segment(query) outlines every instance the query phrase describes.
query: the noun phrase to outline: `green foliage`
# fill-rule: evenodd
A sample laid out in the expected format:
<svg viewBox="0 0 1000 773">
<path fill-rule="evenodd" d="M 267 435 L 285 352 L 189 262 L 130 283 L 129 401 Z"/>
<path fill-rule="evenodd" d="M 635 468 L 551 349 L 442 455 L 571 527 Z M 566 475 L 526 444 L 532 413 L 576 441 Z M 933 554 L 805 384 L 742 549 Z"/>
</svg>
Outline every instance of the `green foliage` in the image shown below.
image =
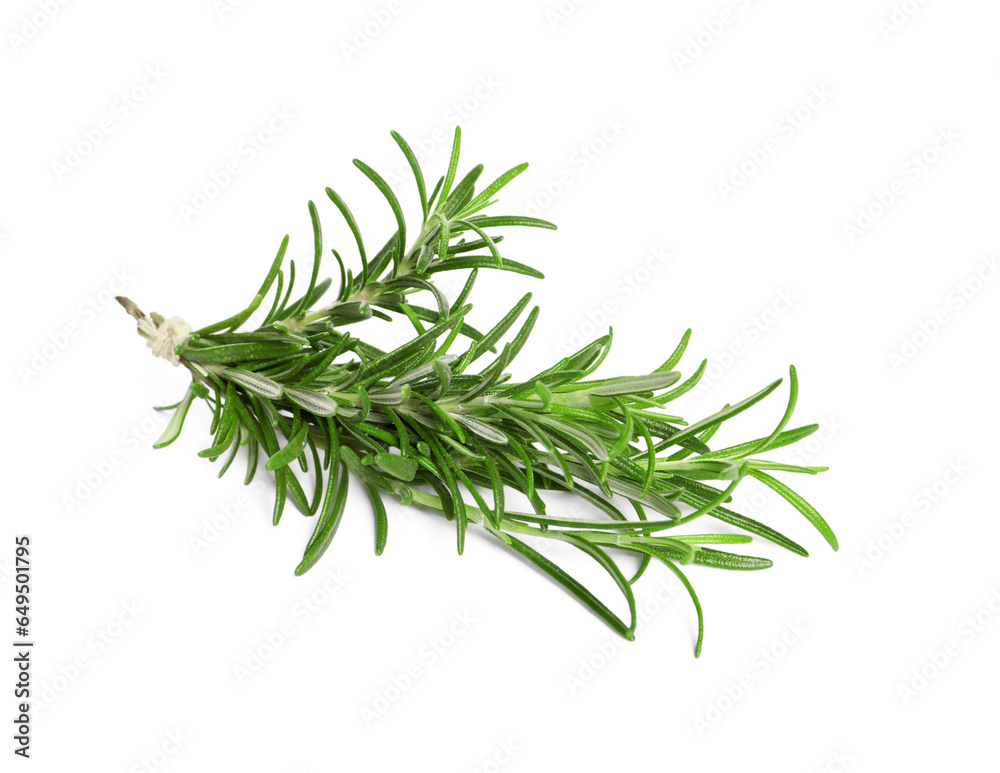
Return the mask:
<svg viewBox="0 0 1000 773">
<path fill-rule="evenodd" d="M 695 655 L 701 651 L 703 624 L 701 605 L 680 565 L 704 565 L 737 571 L 770 567 L 771 561 L 704 546 L 749 542 L 752 534 L 803 556 L 803 547 L 767 526 L 724 507 L 743 478 L 752 476 L 773 489 L 803 514 L 836 550 L 836 537 L 814 507 L 763 469 L 812 474 L 825 470 L 777 464 L 758 455 L 806 438 L 817 426 L 786 430 L 799 392 L 796 371 L 790 370 L 790 398 L 782 420 L 769 436 L 712 451 L 707 444 L 721 424 L 767 397 L 781 382 L 691 424 L 664 409 L 698 382 L 705 363 L 685 382 L 675 370 L 689 341 L 690 330 L 660 368 L 647 375 L 591 379 L 612 346 L 610 333 L 525 381 L 513 381 L 508 370 L 530 335 L 539 309 L 533 307 L 515 334 L 502 344 L 529 306 L 529 293 L 484 335 L 467 324 L 468 297 L 480 269 L 499 269 L 540 277 L 537 270 L 501 257 L 499 227 L 556 227 L 535 218 L 483 214 L 503 187 L 524 171 L 526 163 L 510 169 L 476 195 L 473 190 L 482 166 L 457 181 L 461 132 L 456 131 L 449 167 L 429 198 L 419 161 L 399 134 L 392 134 L 415 176 L 422 219 L 413 245 L 406 249 L 407 228 L 399 199 L 380 175 L 360 160 L 354 163 L 380 191 L 392 211 L 398 227 L 375 256 L 367 253 L 358 223 L 339 193 L 326 189 L 358 246 L 360 269 L 352 273 L 335 251 L 341 285 L 330 295 L 331 281 L 317 282 L 324 247 L 317 207 L 308 202 L 316 255 L 306 291 L 293 302 L 294 262 L 285 270 L 286 235 L 263 284 L 246 310 L 190 334 L 174 351 L 192 374 L 192 384 L 156 447 L 174 442 L 194 399 L 204 400 L 213 411 L 212 443 L 201 455 L 231 464 L 240 446 L 247 446 L 247 484 L 254 478 L 260 459 L 276 480 L 274 523 L 278 522 L 288 500 L 317 523 L 296 574 L 307 572 L 329 547 L 343 515 L 352 477 L 365 489 L 376 518 L 376 553 L 384 549 L 389 524 L 383 497 L 438 511 L 455 522 L 458 551 L 462 553 L 468 524 L 475 524 L 551 576 L 624 637 L 631 639 L 637 624 L 633 586 L 653 558 L 676 573 L 693 599 L 700 623 Z M 628 613 L 622 618 L 576 579 L 532 547 L 549 538 L 572 545 L 604 569 L 624 596 Z M 374 317 L 414 326 L 416 335 L 393 351 L 382 351 L 344 329 Z M 595 519 L 572 520 L 547 515 L 543 494 L 554 491 L 576 496 L 596 512 Z M 472 269 L 461 296 L 451 304 L 433 283 L 440 272 Z M 672 530 L 709 516 L 745 532 L 684 535 Z M 626 580 L 612 553 L 638 554 L 640 571 Z M 273 288 L 274 296 L 259 326 L 240 332 Z M 508 510 L 509 491 L 523 495 L 533 512 Z M 627 499 L 639 518 L 629 518 L 618 508 Z M 470 341 L 463 353 L 453 353 L 459 335 Z M 299 475 L 314 487 L 308 498 Z M 137 319 L 134 303 L 122 301 Z"/>
</svg>

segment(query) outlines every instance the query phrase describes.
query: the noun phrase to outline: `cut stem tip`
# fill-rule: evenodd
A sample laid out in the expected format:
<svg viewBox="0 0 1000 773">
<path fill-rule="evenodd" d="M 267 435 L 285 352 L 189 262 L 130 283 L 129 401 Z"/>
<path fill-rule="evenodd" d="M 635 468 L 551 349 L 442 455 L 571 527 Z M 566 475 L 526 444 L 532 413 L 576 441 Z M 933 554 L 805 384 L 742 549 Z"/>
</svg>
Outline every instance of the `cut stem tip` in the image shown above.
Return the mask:
<svg viewBox="0 0 1000 773">
<path fill-rule="evenodd" d="M 144 320 L 146 316 L 136 304 L 129 299 L 123 296 L 115 296 L 115 299 L 122 305 L 129 315 L 133 317 L 137 321 Z"/>
</svg>

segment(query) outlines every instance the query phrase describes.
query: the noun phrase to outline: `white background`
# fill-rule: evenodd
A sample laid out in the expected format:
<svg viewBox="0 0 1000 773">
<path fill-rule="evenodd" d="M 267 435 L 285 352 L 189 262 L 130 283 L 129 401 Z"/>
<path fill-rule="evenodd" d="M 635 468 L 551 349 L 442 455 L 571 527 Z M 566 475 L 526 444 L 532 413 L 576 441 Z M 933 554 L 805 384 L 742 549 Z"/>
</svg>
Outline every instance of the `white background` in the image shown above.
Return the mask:
<svg viewBox="0 0 1000 773">
<path fill-rule="evenodd" d="M 981 768 L 994 731 L 1000 584 L 994 549 L 1000 529 L 990 494 L 995 474 L 998 160 L 998 7 L 995 3 L 595 2 L 477 4 L 426 0 L 362 3 L 53 3 L 13 0 L 3 5 L 0 254 L 4 271 L 5 513 L 1 641 L 13 638 L 13 534 L 33 538 L 34 738 L 32 762 L 11 761 L 12 690 L 3 688 L 3 769 L 161 770 L 614 770 L 680 768 L 787 771 Z M 694 610 L 661 566 L 636 587 L 646 611 L 635 643 L 625 643 L 558 587 L 478 533 L 458 558 L 451 523 L 392 506 L 387 551 L 375 558 L 370 505 L 355 490 L 335 545 L 306 578 L 292 576 L 312 525 L 290 509 L 277 530 L 270 527 L 271 491 L 265 481 L 243 489 L 238 468 L 221 481 L 197 453 L 208 440 L 206 409 L 194 408 L 182 439 L 165 451 L 150 449 L 165 419 L 149 407 L 179 399 L 187 377 L 150 355 L 110 296 L 122 291 L 145 308 L 201 325 L 244 308 L 286 232 L 295 258 L 312 254 L 306 200 L 318 201 L 329 245 L 354 250 L 323 189 L 331 184 L 347 198 L 373 244 L 391 234 L 391 213 L 350 159 L 393 173 L 403 161 L 388 133 L 397 128 L 417 148 L 432 181 L 446 165 L 448 137 L 459 121 L 465 133 L 463 170 L 482 160 L 488 178 L 525 159 L 533 165 L 502 196 L 502 208 L 555 220 L 559 232 L 511 232 L 504 253 L 545 270 L 545 282 L 492 274 L 480 280 L 472 322 L 488 326 L 530 285 L 543 314 L 514 374 L 529 375 L 613 324 L 616 344 L 604 374 L 647 372 L 660 364 L 688 325 L 695 329 L 684 373 L 708 356 L 710 376 L 682 411 L 696 419 L 798 367 L 803 386 L 797 419 L 825 426 L 797 455 L 832 471 L 794 484 L 826 515 L 842 542 L 838 554 L 790 507 L 749 482 L 737 494 L 744 509 L 806 545 L 808 560 L 755 540 L 745 551 L 775 559 L 774 569 L 745 575 L 695 567 L 690 573 L 707 612 L 705 652 L 694 660 Z M 783 409 L 784 388 L 718 437 L 735 443 L 769 430 Z M 184 211 L 232 159 L 241 169 L 194 217 Z M 236 673 L 283 628 L 292 634 L 247 677 Z M 394 181 L 414 217 L 414 183 L 398 173 Z M 97 130 L 102 141 L 81 159 L 71 152 Z M 242 143 L 261 132 L 267 141 L 252 159 Z M 427 642 L 450 643 L 432 661 Z M 305 615 L 303 597 L 323 601 Z"/>
</svg>

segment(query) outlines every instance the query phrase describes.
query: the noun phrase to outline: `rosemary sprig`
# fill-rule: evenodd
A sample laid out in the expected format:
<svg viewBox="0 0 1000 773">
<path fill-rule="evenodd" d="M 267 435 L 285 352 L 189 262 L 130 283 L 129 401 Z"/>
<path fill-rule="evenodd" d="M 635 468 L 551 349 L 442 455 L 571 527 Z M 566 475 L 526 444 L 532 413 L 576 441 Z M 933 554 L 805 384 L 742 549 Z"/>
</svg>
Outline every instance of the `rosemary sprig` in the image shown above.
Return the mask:
<svg viewBox="0 0 1000 773">
<path fill-rule="evenodd" d="M 484 214 L 497 193 L 528 166 L 518 165 L 475 194 L 482 165 L 457 179 L 461 132 L 456 130 L 449 167 L 429 196 L 419 162 L 400 135 L 392 134 L 415 174 L 422 216 L 414 243 L 407 249 L 407 226 L 397 197 L 377 172 L 359 160 L 354 163 L 382 193 L 397 222 L 396 232 L 371 256 L 350 208 L 335 190 L 325 191 L 349 227 L 357 247 L 360 269 L 352 272 L 335 250 L 340 288 L 326 303 L 332 280 L 318 281 L 324 243 L 316 205 L 309 201 L 315 253 L 307 288 L 294 300 L 295 261 L 285 270 L 286 235 L 264 281 L 246 310 L 193 332 L 182 320 L 146 315 L 128 299 L 120 298 L 155 353 L 189 369 L 193 379 L 156 448 L 175 441 L 194 399 L 204 400 L 212 410 L 212 441 L 200 456 L 224 460 L 220 478 L 244 446 L 247 450 L 246 484 L 254 478 L 261 458 L 277 483 L 272 522 L 278 524 L 288 500 L 317 522 L 295 574 L 306 573 L 328 549 L 344 514 L 351 480 L 364 487 L 376 518 L 376 553 L 384 549 L 388 527 L 384 496 L 439 512 L 456 524 L 457 551 L 463 551 L 468 524 L 475 524 L 546 572 L 625 638 L 633 638 L 637 615 L 632 587 L 654 559 L 677 575 L 693 599 L 699 622 L 696 657 L 703 641 L 703 609 L 681 566 L 697 564 L 741 571 L 768 568 L 772 561 L 706 546 L 746 543 L 757 536 L 804 556 L 806 549 L 769 527 L 726 508 L 737 485 L 749 475 L 770 487 L 801 512 L 836 550 L 837 538 L 817 510 L 767 471 L 815 474 L 827 468 L 778 464 L 761 455 L 809 436 L 818 425 L 788 429 L 799 391 L 795 368 L 790 368 L 787 410 L 768 436 L 713 451 L 707 443 L 725 421 L 757 404 L 779 387 L 779 379 L 748 398 L 689 425 L 665 408 L 695 385 L 705 366 L 684 382 L 675 368 L 688 345 L 690 329 L 661 367 L 647 375 L 593 379 L 613 343 L 611 332 L 527 380 L 513 381 L 508 369 L 529 338 L 538 313 L 527 294 L 485 334 L 467 324 L 468 299 L 481 269 L 507 270 L 541 278 L 536 269 L 501 257 L 499 228 L 518 226 L 556 228 L 546 221 L 521 216 Z M 586 587 L 527 543 L 543 538 L 568 543 L 595 560 L 609 574 L 625 598 L 629 614 L 620 617 Z M 396 349 L 383 351 L 350 333 L 348 327 L 374 317 L 413 326 L 414 336 Z M 602 516 L 590 521 L 548 516 L 544 494 L 554 491 L 577 495 Z M 433 282 L 436 273 L 470 269 L 464 288 L 452 304 Z M 677 528 L 708 515 L 746 533 L 681 534 Z M 627 579 L 611 554 L 634 553 L 642 559 L 638 571 Z M 274 291 L 269 309 L 259 327 L 240 330 Z M 512 510 L 505 505 L 513 491 L 530 505 L 530 513 Z M 619 506 L 627 501 L 636 515 L 631 519 Z"/>
</svg>

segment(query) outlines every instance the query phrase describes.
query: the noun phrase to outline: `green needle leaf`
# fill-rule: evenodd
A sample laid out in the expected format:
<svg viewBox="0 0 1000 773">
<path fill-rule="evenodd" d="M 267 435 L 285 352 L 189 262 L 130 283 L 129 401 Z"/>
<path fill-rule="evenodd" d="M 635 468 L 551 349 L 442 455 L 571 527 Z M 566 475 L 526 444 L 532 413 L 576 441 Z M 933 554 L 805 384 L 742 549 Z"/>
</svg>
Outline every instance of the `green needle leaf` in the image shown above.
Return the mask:
<svg viewBox="0 0 1000 773">
<path fill-rule="evenodd" d="M 537 551 L 514 537 L 509 537 L 509 546 L 551 576 L 554 580 L 563 586 L 622 636 L 629 640 L 634 640 L 634 623 L 630 625 L 625 623 L 589 590 L 577 580 Z M 629 608 L 634 612 L 634 598 Z"/>
<path fill-rule="evenodd" d="M 294 354 L 302 350 L 302 344 L 291 340 L 283 342 L 265 340 L 261 342 L 228 344 L 198 348 L 186 348 L 177 353 L 188 361 L 204 364 L 214 364 L 237 363 L 253 360 L 266 360 Z"/>
<path fill-rule="evenodd" d="M 412 170 L 417 185 L 422 211 L 423 222 L 426 222 L 429 214 L 427 197 L 424 178 L 419 162 L 410 147 L 406 142 L 396 131 L 392 131 L 391 135 L 403 153 Z"/>
<path fill-rule="evenodd" d="M 783 497 L 810 521 L 835 551 L 839 549 L 838 541 L 834 533 L 825 520 L 816 509 L 803 498 L 782 482 L 759 470 L 753 469 L 749 474 L 771 488 Z"/>
<path fill-rule="evenodd" d="M 460 423 L 477 435 L 491 442 L 502 446 L 508 442 L 508 438 L 506 434 L 493 426 L 470 416 L 456 414 L 454 418 Z"/>
<path fill-rule="evenodd" d="M 195 331 L 194 336 L 204 336 L 225 329 L 235 329 L 248 319 L 259 306 L 279 273 L 280 266 L 283 261 L 289 240 L 289 236 L 285 235 L 269 272 L 249 307 L 240 313 L 220 322 Z"/>
<path fill-rule="evenodd" d="M 376 520 L 376 537 L 375 550 L 377 556 L 383 553 L 387 539 L 388 522 L 385 505 L 377 489 L 369 484 L 365 484 L 367 491 L 372 503 Z"/>
<path fill-rule="evenodd" d="M 557 229 L 556 225 L 548 221 L 532 217 L 524 216 L 480 216 L 478 215 L 471 218 L 466 222 L 470 224 L 474 223 L 479 227 L 484 229 L 490 227 L 516 226 L 535 227 L 553 230 Z"/>
<path fill-rule="evenodd" d="M 468 228 L 473 230 L 480 235 L 488 247 L 495 262 L 496 268 L 502 268 L 503 264 L 502 258 L 493 239 L 482 229 L 475 224 L 467 220 L 461 219 L 456 219 L 455 224 L 461 228 Z"/>
<path fill-rule="evenodd" d="M 282 385 L 258 373 L 235 368 L 226 368 L 221 375 L 225 378 L 260 396 L 273 401 L 281 397 L 284 391 Z"/>
<path fill-rule="evenodd" d="M 704 454 L 700 457 L 704 459 L 723 458 L 743 458 L 760 446 L 768 438 L 762 438 Z M 792 444 L 812 434 L 819 429 L 818 423 L 783 432 L 773 438 L 768 445 L 767 450 L 772 450 Z"/>
<path fill-rule="evenodd" d="M 327 550 L 338 528 L 344 512 L 347 498 L 349 475 L 343 462 L 338 462 L 335 476 L 331 474 L 327 480 L 335 480 L 334 487 L 327 487 L 327 494 L 312 537 L 307 547 L 302 560 L 295 570 L 295 575 L 300 576 L 312 568 Z"/>
<path fill-rule="evenodd" d="M 170 445 L 180 435 L 186 415 L 195 396 L 193 390 L 189 388 L 183 399 L 177 406 L 165 430 L 159 439 L 154 443 L 153 447 L 158 449 Z"/>
<path fill-rule="evenodd" d="M 781 384 L 780 378 L 749 398 L 727 407 L 713 415 L 689 426 L 670 439 L 671 444 L 677 444 L 680 440 L 693 436 L 707 428 L 715 426 L 744 411 L 766 397 Z"/>
<path fill-rule="evenodd" d="M 670 371 L 654 373 L 646 376 L 622 377 L 611 379 L 598 386 L 592 387 L 585 390 L 590 394 L 600 396 L 606 396 L 650 392 L 668 387 L 680 379 L 680 373 Z"/>
<path fill-rule="evenodd" d="M 492 196 L 504 187 L 512 180 L 528 168 L 528 163 L 522 163 L 506 172 L 488 186 L 470 202 L 463 210 L 462 215 L 467 216 L 488 206 L 491 202 Z"/>
<path fill-rule="evenodd" d="M 688 593 L 692 601 L 696 611 L 698 622 L 698 634 L 694 653 L 696 658 L 700 657 L 702 649 L 704 634 L 704 617 L 702 607 L 693 587 L 686 576 L 674 562 L 664 560 L 663 562 L 681 581 Z"/>
<path fill-rule="evenodd" d="M 314 234 L 314 260 L 309 284 L 306 292 L 299 303 L 293 309 L 288 316 L 297 316 L 309 306 L 315 289 L 322 256 L 323 244 L 322 231 L 315 203 L 309 200 L 308 207 Z"/>
<path fill-rule="evenodd" d="M 326 417 L 335 415 L 338 410 L 338 404 L 329 396 L 315 391 L 286 387 L 283 392 L 290 400 L 306 410 L 318 416 Z"/>
<path fill-rule="evenodd" d="M 366 285 L 368 280 L 368 271 L 369 269 L 362 237 L 356 221 L 354 217 L 346 203 L 335 191 L 328 187 L 326 190 L 328 196 L 338 208 L 351 231 L 356 241 L 362 265 L 362 270 L 361 281 L 362 285 Z M 343 273 L 343 264 L 338 253 L 334 249 L 333 253 L 340 264 Z M 342 286 L 344 283 L 343 274 L 342 276 Z"/>
<path fill-rule="evenodd" d="M 398 224 L 396 257 L 398 261 L 406 253 L 406 228 L 401 207 L 394 193 L 382 177 L 370 167 L 356 158 L 353 163 L 375 184 L 386 199 L 392 210 Z"/>
<path fill-rule="evenodd" d="M 692 331 L 689 327 L 685 332 L 678 345 L 668 359 L 657 370 L 657 372 L 663 372 L 672 370 L 679 362 L 685 351 L 691 336 Z"/>
<path fill-rule="evenodd" d="M 309 425 L 304 422 L 299 430 L 289 442 L 269 459 L 265 465 L 265 469 L 272 471 L 288 465 L 298 457 L 304 448 L 309 429 Z"/>
<path fill-rule="evenodd" d="M 440 210 L 443 205 L 447 200 L 451 192 L 451 188 L 456 175 L 460 152 L 461 140 L 461 131 L 460 127 L 456 126 L 449 165 L 440 194 L 437 209 Z"/>
<path fill-rule="evenodd" d="M 418 465 L 413 459 L 403 457 L 387 453 L 380 453 L 375 455 L 374 462 L 380 469 L 396 478 L 405 481 L 412 481 L 417 471 Z"/>
</svg>

